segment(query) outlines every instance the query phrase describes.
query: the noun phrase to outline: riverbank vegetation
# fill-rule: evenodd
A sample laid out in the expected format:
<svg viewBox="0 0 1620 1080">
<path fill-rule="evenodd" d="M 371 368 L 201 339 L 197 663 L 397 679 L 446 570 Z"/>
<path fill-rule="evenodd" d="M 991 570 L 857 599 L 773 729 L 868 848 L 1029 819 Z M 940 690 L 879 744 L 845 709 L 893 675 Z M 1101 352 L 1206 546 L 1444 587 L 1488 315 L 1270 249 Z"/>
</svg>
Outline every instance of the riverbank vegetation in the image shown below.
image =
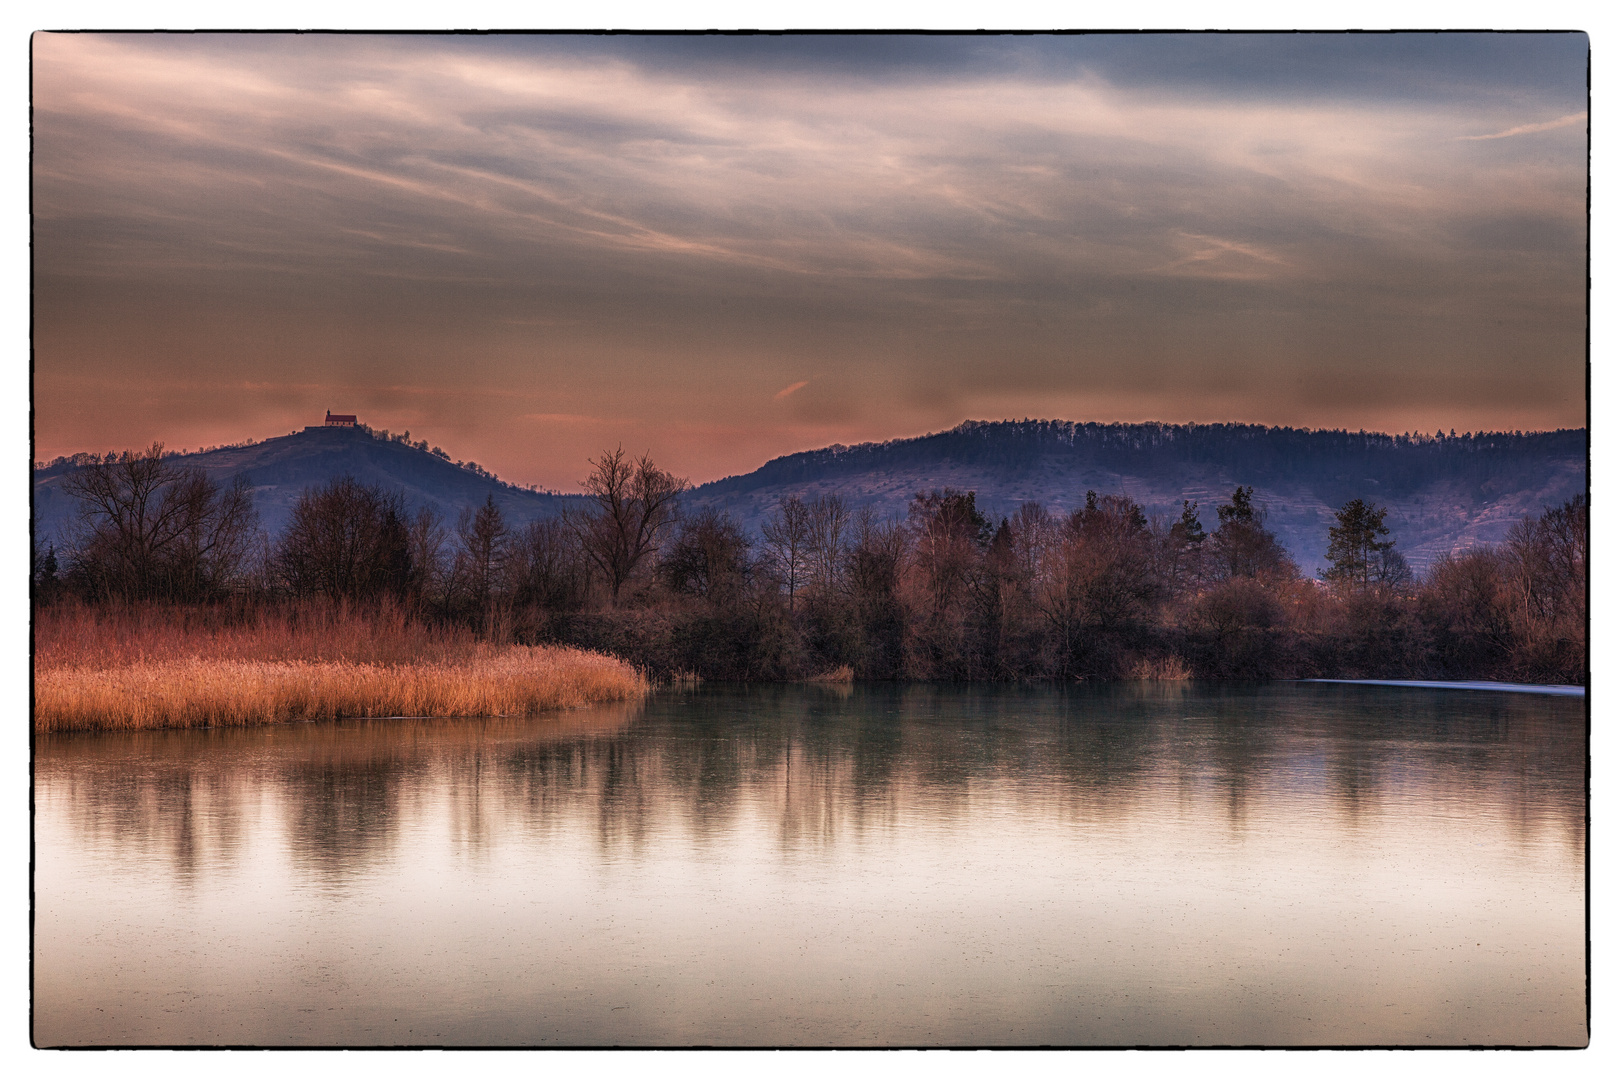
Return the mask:
<svg viewBox="0 0 1620 1080">
<path fill-rule="evenodd" d="M 636 698 L 648 688 L 643 674 L 619 659 L 565 646 L 494 643 L 454 625 L 430 627 L 386 603 L 363 612 L 319 601 L 276 607 L 238 602 L 209 606 L 87 606 L 70 600 L 35 611 L 35 731 L 250 725 L 351 717 L 421 717 L 521 715 Z"/>
<path fill-rule="evenodd" d="M 1358 498 L 1344 505 L 1329 533 L 1329 567 L 1298 568 L 1266 526 L 1265 510 L 1243 486 L 1214 508 L 1187 502 L 1174 520 L 1153 519 L 1126 497 L 1085 492 L 1079 510 L 1058 514 L 1032 503 L 996 523 L 980 513 L 974 492 L 920 491 L 903 519 L 883 519 L 832 494 L 781 499 L 756 535 L 722 512 L 681 503 L 685 483 L 646 460 L 604 453 L 584 484 L 594 510 L 515 527 L 491 501 L 451 523 L 391 492 L 341 479 L 305 491 L 285 532 L 273 541 L 257 533 L 241 485 L 224 488 L 166 462 L 158 449 L 92 465 L 70 486 L 84 509 L 73 551 L 35 553 L 39 663 L 55 654 L 48 608 L 61 605 L 139 624 L 111 636 L 78 625 L 86 649 L 126 650 L 179 636 L 173 663 L 195 654 L 181 626 L 218 623 L 205 653 L 226 660 L 370 664 L 459 663 L 455 649 L 561 646 L 620 657 L 644 676 L 787 681 L 824 677 L 889 680 L 1393 678 L 1475 678 L 1574 683 L 1585 682 L 1587 507 L 1582 498 L 1517 522 L 1503 544 L 1456 551 L 1414 576 L 1377 506 Z M 274 635 L 315 635 L 271 658 L 232 654 L 232 635 L 274 625 Z M 317 606 L 331 618 L 367 619 L 368 634 L 324 636 L 306 629 Z"/>
</svg>

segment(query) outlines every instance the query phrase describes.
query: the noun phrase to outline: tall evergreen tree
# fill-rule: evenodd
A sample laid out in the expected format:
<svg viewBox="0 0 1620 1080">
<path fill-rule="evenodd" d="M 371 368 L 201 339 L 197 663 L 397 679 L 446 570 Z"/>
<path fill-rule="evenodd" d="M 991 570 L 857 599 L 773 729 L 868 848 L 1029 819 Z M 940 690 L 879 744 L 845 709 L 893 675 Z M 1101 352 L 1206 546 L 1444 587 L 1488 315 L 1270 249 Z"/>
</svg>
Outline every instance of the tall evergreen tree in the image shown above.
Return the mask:
<svg viewBox="0 0 1620 1080">
<path fill-rule="evenodd" d="M 1327 554 L 1332 566 L 1319 571 L 1325 580 L 1363 592 L 1380 576 L 1380 570 L 1391 561 L 1385 555 L 1393 552 L 1394 541 L 1379 539 L 1390 534 L 1384 523 L 1386 508 L 1374 507 L 1358 498 L 1348 502 L 1336 513 L 1337 525 L 1329 528 L 1329 546 Z"/>
<path fill-rule="evenodd" d="M 1197 514 L 1197 502 L 1183 500 L 1183 510 L 1179 519 L 1171 530 L 1172 535 L 1179 544 L 1198 545 L 1205 539 L 1206 533 Z"/>
<path fill-rule="evenodd" d="M 1228 504 L 1217 507 L 1219 526 L 1211 538 L 1216 572 L 1219 578 L 1293 577 L 1297 570 L 1274 534 L 1265 527 L 1265 511 L 1253 503 L 1253 486 L 1240 486 L 1235 489 Z"/>
</svg>

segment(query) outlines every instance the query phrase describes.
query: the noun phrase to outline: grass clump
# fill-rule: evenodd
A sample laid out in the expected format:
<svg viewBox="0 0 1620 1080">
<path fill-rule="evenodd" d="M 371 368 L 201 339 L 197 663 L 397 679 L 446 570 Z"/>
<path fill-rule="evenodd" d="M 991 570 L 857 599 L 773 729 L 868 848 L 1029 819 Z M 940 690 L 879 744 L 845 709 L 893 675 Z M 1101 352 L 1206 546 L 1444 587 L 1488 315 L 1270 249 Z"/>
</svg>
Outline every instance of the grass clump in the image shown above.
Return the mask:
<svg viewBox="0 0 1620 1080">
<path fill-rule="evenodd" d="M 1155 658 L 1140 658 L 1129 667 L 1128 677 L 1133 680 L 1144 681 L 1189 681 L 1192 677 L 1191 669 L 1183 659 L 1177 656 L 1172 655 Z"/>
</svg>

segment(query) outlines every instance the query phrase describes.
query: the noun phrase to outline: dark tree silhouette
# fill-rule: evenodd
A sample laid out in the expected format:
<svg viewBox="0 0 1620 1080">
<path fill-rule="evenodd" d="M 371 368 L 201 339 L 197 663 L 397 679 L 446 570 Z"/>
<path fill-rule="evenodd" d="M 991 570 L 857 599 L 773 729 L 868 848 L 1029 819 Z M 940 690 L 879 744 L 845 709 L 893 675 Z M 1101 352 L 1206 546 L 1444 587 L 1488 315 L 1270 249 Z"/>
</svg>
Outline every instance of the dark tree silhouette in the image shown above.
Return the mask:
<svg viewBox="0 0 1620 1080">
<path fill-rule="evenodd" d="M 681 521 L 673 540 L 660 562 L 660 573 L 673 591 L 725 602 L 734 600 L 746 586 L 750 569 L 748 540 L 734 519 L 711 508 L 704 508 L 695 515 Z"/>
<path fill-rule="evenodd" d="M 486 495 L 486 503 L 475 512 L 465 507 L 459 515 L 457 530 L 461 545 L 457 578 L 473 611 L 484 612 L 489 606 L 506 565 L 509 533 L 502 513 L 494 503 L 492 495 Z"/>
<path fill-rule="evenodd" d="M 1204 545 L 1207 535 L 1197 513 L 1197 502 L 1183 499 L 1183 510 L 1178 520 L 1170 526 L 1162 545 L 1163 574 L 1166 591 L 1173 595 L 1190 585 L 1196 584 L 1202 575 Z"/>
<path fill-rule="evenodd" d="M 761 525 L 769 566 L 787 592 L 789 611 L 794 609 L 798 591 L 807 574 L 811 548 L 812 528 L 810 509 L 799 496 L 782 496 L 774 513 Z"/>
<path fill-rule="evenodd" d="M 1240 486 L 1234 492 L 1229 503 L 1217 508 L 1219 526 L 1211 538 L 1215 571 L 1220 578 L 1254 577 L 1294 577 L 1298 571 L 1274 534 L 1264 528 L 1265 516 L 1264 510 L 1253 503 L 1253 488 Z"/>
<path fill-rule="evenodd" d="M 510 574 L 514 601 L 519 605 L 536 605 L 551 612 L 570 612 L 580 610 L 587 601 L 589 581 L 587 561 L 576 534 L 562 522 L 554 519 L 531 522 L 521 532 L 512 547 Z"/>
<path fill-rule="evenodd" d="M 598 505 L 595 514 L 573 515 L 566 519 L 579 537 L 583 550 L 604 576 L 613 602 L 617 604 L 623 584 L 656 546 L 660 538 L 674 520 L 678 497 L 689 486 L 686 481 L 656 467 L 648 454 L 631 461 L 621 447 L 591 463 L 594 471 L 581 482 L 586 494 Z"/>
<path fill-rule="evenodd" d="M 40 557 L 36 543 L 31 549 L 32 563 L 33 601 L 37 604 L 50 604 L 56 600 L 60 591 L 59 564 L 53 543 L 49 543 L 44 555 Z"/>
<path fill-rule="evenodd" d="M 355 600 L 375 598 L 387 592 L 399 597 L 406 596 L 413 574 L 411 558 L 412 531 L 406 522 L 401 495 L 342 476 L 319 488 L 306 489 L 299 498 L 275 554 L 273 563 L 284 587 L 293 594 Z"/>
<path fill-rule="evenodd" d="M 1379 539 L 1390 534 L 1384 523 L 1386 508 L 1370 506 L 1360 498 L 1349 500 L 1336 514 L 1337 525 L 1329 527 L 1329 545 L 1327 555 L 1332 565 L 1319 571 L 1324 580 L 1355 591 L 1366 591 L 1370 586 L 1384 577 L 1393 563 L 1394 541 Z"/>
<path fill-rule="evenodd" d="M 80 501 L 80 532 L 71 555 L 70 573 L 85 594 L 98 598 L 186 600 L 206 599 L 233 586 L 246 563 L 258 522 L 246 478 L 239 475 L 224 492 L 200 469 L 179 469 L 164 457 L 162 445 L 155 443 L 147 450 L 84 465 L 63 477 L 63 490 Z"/>
<path fill-rule="evenodd" d="M 1171 527 L 1171 534 L 1179 544 L 1199 546 L 1207 536 L 1197 513 L 1197 502 L 1183 500 L 1183 511 L 1176 524 Z"/>
<path fill-rule="evenodd" d="M 909 510 L 909 523 L 914 535 L 916 562 L 922 573 L 935 613 L 943 613 L 971 582 L 971 576 L 993 534 L 992 523 L 976 508 L 976 492 L 962 492 L 949 488 L 928 493 L 916 493 Z"/>
</svg>

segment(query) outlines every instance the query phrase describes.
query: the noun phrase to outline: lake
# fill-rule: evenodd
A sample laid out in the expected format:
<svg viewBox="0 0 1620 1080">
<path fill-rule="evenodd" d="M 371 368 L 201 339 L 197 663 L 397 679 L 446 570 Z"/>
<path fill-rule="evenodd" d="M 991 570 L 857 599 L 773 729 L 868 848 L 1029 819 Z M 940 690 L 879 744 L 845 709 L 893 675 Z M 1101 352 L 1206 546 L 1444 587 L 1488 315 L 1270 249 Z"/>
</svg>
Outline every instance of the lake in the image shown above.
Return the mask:
<svg viewBox="0 0 1620 1080">
<path fill-rule="evenodd" d="M 861 1045 L 1586 1044 L 1584 702 L 1567 698 L 1377 686 L 1137 684 L 1101 687 L 715 687 L 662 691 L 642 704 L 530 719 L 360 721 L 251 729 L 40 736 L 35 747 L 34 1037 L 38 1045 Z"/>
</svg>

